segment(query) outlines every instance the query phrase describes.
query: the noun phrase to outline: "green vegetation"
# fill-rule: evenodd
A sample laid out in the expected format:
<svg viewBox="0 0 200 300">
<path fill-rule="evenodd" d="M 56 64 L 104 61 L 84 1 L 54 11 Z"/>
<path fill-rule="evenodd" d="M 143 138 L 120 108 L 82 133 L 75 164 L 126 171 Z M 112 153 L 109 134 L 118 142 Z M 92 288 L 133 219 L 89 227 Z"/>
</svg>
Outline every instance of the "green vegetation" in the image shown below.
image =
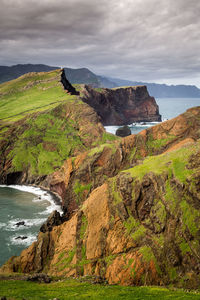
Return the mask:
<svg viewBox="0 0 200 300">
<path fill-rule="evenodd" d="M 83 193 L 86 191 L 88 191 L 89 192 L 91 188 L 92 184 L 90 183 L 86 185 L 82 185 L 79 181 L 76 181 L 73 188 L 75 195 L 76 193 L 77 198 L 76 200 L 79 205 L 82 201 L 83 197 Z"/>
<path fill-rule="evenodd" d="M 132 233 L 135 229 L 139 227 L 140 222 L 135 219 L 131 214 L 129 211 L 129 219 L 128 217 L 127 221 L 124 221 L 124 225 L 128 234 L 128 235 Z"/>
<path fill-rule="evenodd" d="M 182 300 L 199 299 L 200 297 L 200 293 L 196 292 L 186 292 L 183 290 L 171 290 L 166 288 L 158 287 L 135 287 L 113 286 L 106 285 L 92 284 L 86 280 L 78 280 L 69 279 L 60 281 L 56 282 L 53 282 L 49 284 L 42 284 L 31 282 L 11 280 L 0 280 L 0 295 L 1 297 L 5 296 L 9 299 L 21 300 L 22 298 L 32 300 L 41 300 L 39 299 L 47 300 L 57 298 L 64 300 L 73 299 L 107 299 L 111 300 L 122 299 L 130 300 L 135 299 L 139 300 L 168 299 Z"/>
<path fill-rule="evenodd" d="M 162 149 L 162 147 L 169 143 L 171 141 L 177 137 L 173 135 L 168 135 L 168 137 L 164 139 L 165 138 L 161 139 L 157 139 L 155 140 L 152 135 L 153 134 L 149 134 L 148 137 L 148 139 L 146 143 L 146 146 L 148 150 L 149 154 L 152 154 L 153 151 Z"/>
<path fill-rule="evenodd" d="M 0 85 L 0 93 L 1 97 L 0 108 L 0 120 L 6 121 L 6 123 L 15 121 L 21 119 L 26 115 L 38 111 L 44 111 L 50 108 L 56 107 L 60 103 L 64 101 L 71 102 L 78 98 L 69 94 L 65 92 L 62 85 L 60 82 L 60 74 L 61 70 L 57 70 L 52 72 L 46 73 L 30 73 L 9 82 L 4 83 Z"/>
<path fill-rule="evenodd" d="M 115 177 L 111 179 L 110 180 L 110 186 L 112 190 L 111 191 L 113 198 L 114 198 L 114 202 L 116 205 L 120 203 L 121 201 L 122 203 L 122 199 L 121 196 L 120 196 L 118 191 L 117 190 L 117 186 L 116 182 L 117 178 Z"/>
<path fill-rule="evenodd" d="M 150 262 L 151 260 L 155 260 L 154 254 L 153 253 L 150 247 L 146 246 L 144 246 L 139 249 L 139 253 L 141 253 L 143 257 L 143 260 L 146 262 Z"/>
<path fill-rule="evenodd" d="M 59 258 L 58 256 L 58 261 L 54 266 L 57 270 L 62 271 L 65 269 L 66 269 L 71 267 L 71 263 L 73 259 L 76 252 L 76 248 L 73 249 L 67 252 L 64 252 L 60 253 Z"/>
<path fill-rule="evenodd" d="M 42 175 L 51 173 L 61 166 L 64 160 L 78 147 L 84 149 L 82 142 L 75 128 L 72 120 L 66 121 L 62 116 L 62 114 L 58 115 L 55 110 L 52 110 L 29 119 L 26 123 L 28 128 L 20 135 L 15 143 L 12 151 L 10 151 L 9 156 L 12 160 L 12 165 L 13 171 L 21 171 L 25 169 L 30 168 L 32 175 L 37 174 Z"/>
<path fill-rule="evenodd" d="M 80 238 L 83 240 L 84 239 L 88 224 L 88 222 L 86 217 L 83 213 L 82 218 L 81 226 L 80 233 Z"/>
<path fill-rule="evenodd" d="M 180 245 L 179 244 L 182 254 L 183 255 L 184 255 L 188 252 L 191 252 L 191 250 L 187 242 L 183 241 L 182 241 Z"/>
<path fill-rule="evenodd" d="M 195 144 L 193 146 L 182 148 L 168 153 L 155 156 L 150 156 L 146 158 L 143 162 L 144 163 L 127 170 L 123 171 L 125 172 L 129 172 L 130 173 L 132 177 L 137 177 L 140 179 L 142 179 L 146 173 L 152 172 L 156 174 L 160 174 L 168 170 L 168 172 L 172 171 L 177 179 L 181 182 L 185 183 L 187 177 L 188 177 L 195 171 L 193 170 L 189 170 L 186 166 L 190 157 L 192 154 L 197 152 L 198 148 Z M 198 144 L 200 145 L 200 141 Z"/>
<path fill-rule="evenodd" d="M 104 88 L 94 88 L 95 90 L 96 91 L 100 93 L 102 93 L 104 90 Z"/>
<path fill-rule="evenodd" d="M 180 204 L 180 205 L 182 212 L 182 217 L 183 229 L 184 231 L 187 227 L 193 236 L 198 236 L 199 234 L 199 227 L 196 225 L 199 223 L 200 217 L 200 211 L 198 210 L 197 210 L 184 199 L 183 198 Z"/>
</svg>

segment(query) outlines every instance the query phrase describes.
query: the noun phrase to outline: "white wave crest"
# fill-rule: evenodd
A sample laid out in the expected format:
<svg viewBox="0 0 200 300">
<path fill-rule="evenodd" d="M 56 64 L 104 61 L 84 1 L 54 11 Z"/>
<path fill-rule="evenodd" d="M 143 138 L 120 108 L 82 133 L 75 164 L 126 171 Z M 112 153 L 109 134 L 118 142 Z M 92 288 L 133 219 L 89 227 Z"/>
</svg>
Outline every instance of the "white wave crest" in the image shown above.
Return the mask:
<svg viewBox="0 0 200 300">
<path fill-rule="evenodd" d="M 32 244 L 33 242 L 37 240 L 37 235 L 30 234 L 27 234 L 23 235 L 15 235 L 10 237 L 10 243 L 13 245 L 23 245 L 28 246 Z M 23 240 L 23 237 L 27 237 L 25 238 Z"/>
<path fill-rule="evenodd" d="M 52 211 L 56 210 L 61 213 L 62 213 L 62 210 L 60 205 L 56 203 L 55 202 L 53 196 L 47 191 L 41 189 L 37 187 L 32 186 L 20 185 L 0 185 L 0 187 L 7 187 L 30 193 L 31 193 L 37 196 L 31 201 L 36 202 L 47 201 L 49 202 L 49 206 L 47 206 L 45 210 L 39 213 L 39 214 L 44 215 L 49 215 Z"/>
<path fill-rule="evenodd" d="M 2 223 L 5 225 L 1 227 L 6 231 L 18 231 L 25 230 L 33 226 L 38 226 L 43 224 L 46 220 L 46 218 L 42 218 L 28 219 L 22 219 L 16 218 L 18 219 L 13 219 L 8 222 L 6 225 L 6 223 Z M 24 225 L 18 225 L 16 224 L 20 222 L 24 222 Z"/>
</svg>

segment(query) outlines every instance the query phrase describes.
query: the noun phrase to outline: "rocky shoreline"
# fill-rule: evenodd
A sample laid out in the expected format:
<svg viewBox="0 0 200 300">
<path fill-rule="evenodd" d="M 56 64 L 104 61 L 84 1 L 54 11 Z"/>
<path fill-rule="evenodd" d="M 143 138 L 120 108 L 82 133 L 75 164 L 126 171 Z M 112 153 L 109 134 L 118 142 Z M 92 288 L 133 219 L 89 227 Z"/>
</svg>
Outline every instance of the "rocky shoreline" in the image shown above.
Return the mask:
<svg viewBox="0 0 200 300">
<path fill-rule="evenodd" d="M 46 273 L 51 276 L 76 277 L 85 275 L 101 277 L 110 284 L 133 285 L 158 285 L 165 286 L 171 284 L 177 287 L 197 289 L 200 285 L 200 262 L 198 253 L 200 252 L 199 230 L 200 210 L 199 206 L 200 196 L 199 192 L 200 174 L 200 107 L 192 108 L 174 119 L 160 123 L 137 134 L 121 138 L 105 133 L 99 117 L 93 108 L 78 100 L 52 109 L 51 114 L 39 114 L 35 116 L 35 123 L 31 124 L 31 129 L 36 128 L 37 137 L 35 141 L 30 136 L 29 124 L 21 122 L 24 131 L 21 130 L 18 140 L 4 145 L 3 166 L 0 170 L 1 179 L 13 178 L 19 182 L 40 185 L 59 195 L 62 200 L 63 217 L 54 211 L 38 234 L 38 239 L 18 257 L 11 257 L 0 270 L 1 272 Z M 41 174 L 41 168 L 34 168 L 34 163 L 24 161 L 23 169 L 19 161 L 15 164 L 19 153 L 14 151 L 24 139 L 32 147 L 39 140 L 43 158 L 46 153 L 52 155 L 58 152 L 57 144 L 47 139 L 46 130 L 52 138 L 51 128 L 58 118 L 61 125 L 59 133 L 65 130 L 66 148 L 71 141 L 72 147 L 60 165 L 47 165 L 48 172 Z M 38 130 L 38 123 L 45 124 L 46 131 Z M 99 96 L 93 101 L 99 105 L 97 99 L 105 99 Z M 107 97 L 105 108 L 110 105 Z M 16 128 L 7 133 L 15 134 Z M 142 88 L 142 95 L 146 96 L 146 91 Z M 69 129 L 69 134 L 67 134 L 66 123 Z"/>
</svg>

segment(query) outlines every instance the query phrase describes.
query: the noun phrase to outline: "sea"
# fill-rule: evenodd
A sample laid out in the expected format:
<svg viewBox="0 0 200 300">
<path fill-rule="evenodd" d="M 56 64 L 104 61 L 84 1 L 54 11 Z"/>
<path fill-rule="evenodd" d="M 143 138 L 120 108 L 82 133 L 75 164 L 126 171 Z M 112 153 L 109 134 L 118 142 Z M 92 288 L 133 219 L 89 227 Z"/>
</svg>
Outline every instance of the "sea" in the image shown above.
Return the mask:
<svg viewBox="0 0 200 300">
<path fill-rule="evenodd" d="M 184 112 L 191 107 L 200 106 L 200 98 L 156 98 L 156 103 L 158 104 L 159 108 L 159 113 L 160 113 L 162 117 L 162 121 L 168 120 L 173 118 Z M 160 123 L 161 122 L 142 122 L 138 123 L 135 123 L 127 125 L 130 127 L 131 131 L 132 134 L 136 134 L 143 130 Z M 115 134 L 117 129 L 120 127 L 118 126 L 105 126 L 105 128 L 107 132 Z"/>
<path fill-rule="evenodd" d="M 15 185 L 11 186 L 0 185 L 0 266 L 12 256 L 15 255 L 19 255 L 22 250 L 29 246 L 32 242 L 36 240 L 40 227 L 50 214 L 55 209 L 62 213 L 61 207 L 55 203 L 53 196 L 47 192 L 36 187 L 28 186 L 19 186 Z M 159 110 L 163 121 L 175 117 L 184 112 L 189 108 L 196 106 L 200 106 L 200 98 L 159 98 L 155 100 L 159 106 Z M 140 132 L 140 131 L 158 123 L 155 122 L 149 122 L 145 123 L 143 122 L 129 125 L 133 134 Z M 106 126 L 105 128 L 107 132 L 115 133 L 118 127 L 116 126 Z"/>
<path fill-rule="evenodd" d="M 8 186 L 4 185 L 0 185 L 0 266 L 12 256 L 19 255 L 23 249 L 24 249 L 37 239 L 37 236 L 40 228 L 52 211 L 56 210 L 62 213 L 61 207 L 55 200 L 51 194 L 39 188 L 30 186 L 21 185 L 12 185 Z"/>
</svg>

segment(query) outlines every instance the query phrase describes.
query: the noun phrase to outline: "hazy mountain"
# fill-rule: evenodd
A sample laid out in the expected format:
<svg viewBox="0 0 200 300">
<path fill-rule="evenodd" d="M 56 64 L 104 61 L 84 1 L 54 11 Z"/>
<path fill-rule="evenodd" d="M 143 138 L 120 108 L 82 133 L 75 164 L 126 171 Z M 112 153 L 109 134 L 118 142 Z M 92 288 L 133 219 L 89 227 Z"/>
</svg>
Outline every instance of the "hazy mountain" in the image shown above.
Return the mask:
<svg viewBox="0 0 200 300">
<path fill-rule="evenodd" d="M 15 79 L 22 75 L 26 73 L 33 72 L 45 72 L 50 71 L 56 69 L 58 69 L 58 67 L 53 67 L 41 64 L 16 64 L 18 65 L 8 66 L 0 66 L 0 83 L 1 83 Z"/>
<path fill-rule="evenodd" d="M 193 85 L 171 85 L 151 83 L 141 82 L 126 80 L 118 78 L 112 78 L 104 76 L 97 75 L 88 69 L 86 68 L 73 69 L 71 68 L 64 68 L 65 70 L 66 76 L 71 83 L 73 84 L 77 83 L 81 84 L 88 84 L 94 87 L 99 87 L 112 88 L 116 87 L 125 86 L 146 85 L 148 89 L 150 95 L 157 97 L 180 97 L 178 98 L 200 97 L 200 89 Z M 41 64 L 18 64 L 10 67 L 6 66 L 0 66 L 0 83 L 14 79 L 26 73 L 31 72 L 45 72 L 60 68 L 58 67 L 54 67 Z"/>
<path fill-rule="evenodd" d="M 73 84 L 77 83 L 78 84 L 89 84 L 93 86 L 94 87 L 98 87 L 100 86 L 100 82 L 97 75 L 90 71 L 89 69 L 85 68 L 74 69 L 70 68 L 64 68 L 67 79 Z"/>
<path fill-rule="evenodd" d="M 193 97 L 200 97 L 200 89 L 193 85 L 171 85 L 152 83 L 142 82 L 132 81 L 115 78 L 109 78 L 109 80 L 113 82 L 118 86 L 125 86 L 146 85 L 148 89 L 150 95 L 154 96 L 155 97 L 178 97 L 182 98 Z"/>
</svg>

